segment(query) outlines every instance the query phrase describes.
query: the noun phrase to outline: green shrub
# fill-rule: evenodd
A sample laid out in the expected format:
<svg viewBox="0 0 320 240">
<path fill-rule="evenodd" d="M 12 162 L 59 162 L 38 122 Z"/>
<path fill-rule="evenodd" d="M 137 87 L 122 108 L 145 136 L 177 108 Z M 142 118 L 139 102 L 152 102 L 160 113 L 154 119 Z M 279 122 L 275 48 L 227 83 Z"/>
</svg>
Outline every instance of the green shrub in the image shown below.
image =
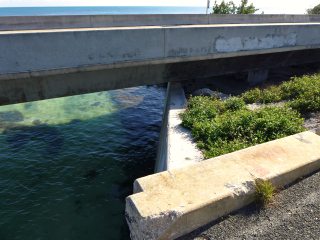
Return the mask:
<svg viewBox="0 0 320 240">
<path fill-rule="evenodd" d="M 250 104 L 258 102 L 260 102 L 260 97 L 262 93 L 260 89 L 256 88 L 255 89 L 248 91 L 242 94 L 241 97 L 245 102 L 246 103 Z"/>
<path fill-rule="evenodd" d="M 225 105 L 228 110 L 232 110 L 232 111 L 244 109 L 246 108 L 245 103 L 241 98 L 236 97 L 232 97 L 228 99 L 227 99 L 224 104 L 225 104 Z"/>
<path fill-rule="evenodd" d="M 282 100 L 290 100 L 291 102 L 289 105 L 294 109 L 295 109 L 302 113 L 309 111 L 320 110 L 320 74 L 315 74 L 310 76 L 305 75 L 301 77 L 293 77 L 290 81 L 284 82 L 278 87 L 271 86 L 269 89 L 261 90 L 257 88 L 246 92 L 241 95 L 241 98 L 247 103 L 265 103 L 278 102 Z"/>
<path fill-rule="evenodd" d="M 239 97 L 232 97 L 225 101 L 221 101 L 216 97 L 205 97 L 203 96 L 190 98 L 186 112 L 181 114 L 183 126 L 191 130 L 193 136 L 198 145 L 203 151 L 206 158 L 210 158 L 245 148 L 251 146 L 297 133 L 305 130 L 302 125 L 303 121 L 299 114 L 309 111 L 320 110 L 320 74 L 315 74 L 311 76 L 295 77 L 277 87 L 272 86 L 264 91 L 257 88 L 244 93 Z M 245 103 L 264 103 L 277 102 L 283 100 L 289 100 L 284 107 L 266 107 L 251 111 L 245 106 Z"/>
<path fill-rule="evenodd" d="M 255 182 L 255 192 L 253 196 L 258 203 L 262 206 L 265 206 L 269 204 L 270 200 L 274 197 L 276 188 L 274 187 L 270 181 L 264 181 L 260 179 L 256 179 Z"/>
<path fill-rule="evenodd" d="M 197 96 L 195 97 L 191 97 L 188 104 L 186 112 L 183 114 L 181 114 L 182 121 L 182 125 L 187 129 L 191 129 L 194 123 L 196 122 L 200 122 L 204 121 L 208 119 L 213 119 L 221 112 L 223 112 L 227 110 L 225 104 L 223 104 L 220 100 L 219 102 L 216 96 L 210 97 L 201 96 Z"/>
<path fill-rule="evenodd" d="M 197 97 L 191 99 L 192 104 L 188 106 L 187 111 L 181 115 L 183 120 L 182 125 L 190 129 L 194 138 L 198 145 L 204 152 L 206 157 L 210 158 L 258 144 L 300 132 L 304 130 L 302 126 L 303 119 L 301 119 L 299 113 L 287 106 L 283 107 L 266 107 L 252 111 L 246 108 L 241 98 L 233 97 L 223 102 L 216 99 L 212 99 L 204 97 Z M 207 109 L 208 106 L 218 106 L 219 108 L 212 112 Z"/>
</svg>

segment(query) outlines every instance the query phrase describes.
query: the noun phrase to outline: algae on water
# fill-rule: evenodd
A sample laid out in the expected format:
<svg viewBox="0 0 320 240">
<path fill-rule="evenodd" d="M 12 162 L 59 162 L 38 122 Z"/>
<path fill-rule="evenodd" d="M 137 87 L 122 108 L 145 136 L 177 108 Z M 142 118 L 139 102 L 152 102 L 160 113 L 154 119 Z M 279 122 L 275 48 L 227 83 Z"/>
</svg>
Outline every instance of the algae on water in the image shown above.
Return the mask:
<svg viewBox="0 0 320 240">
<path fill-rule="evenodd" d="M 0 108 L 0 132 L 2 132 L 6 126 L 30 126 L 42 124 L 53 125 L 65 124 L 75 120 L 85 120 L 112 113 L 112 112 L 116 111 L 116 106 L 112 102 L 112 98 L 110 92 L 103 92 L 99 93 L 87 94 L 68 97 L 58 98 L 46 100 L 2 106 Z"/>
</svg>

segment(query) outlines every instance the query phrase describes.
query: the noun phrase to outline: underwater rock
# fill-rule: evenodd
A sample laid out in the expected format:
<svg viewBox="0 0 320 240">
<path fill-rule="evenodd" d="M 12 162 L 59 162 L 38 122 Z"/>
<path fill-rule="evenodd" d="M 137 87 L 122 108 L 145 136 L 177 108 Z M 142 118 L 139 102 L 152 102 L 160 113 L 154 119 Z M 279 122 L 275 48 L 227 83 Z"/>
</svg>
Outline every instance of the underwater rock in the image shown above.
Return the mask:
<svg viewBox="0 0 320 240">
<path fill-rule="evenodd" d="M 46 125 L 37 125 L 39 126 L 25 127 L 14 127 L 6 128 L 3 133 L 7 136 L 7 142 L 11 145 L 14 150 L 20 150 L 26 144 L 31 140 L 41 140 L 49 144 L 46 150 L 50 155 L 55 155 L 59 153 L 63 145 L 64 139 L 62 135 L 58 131 L 55 127 L 50 127 Z"/>
<path fill-rule="evenodd" d="M 40 125 L 41 123 L 42 122 L 38 119 L 37 119 L 32 122 L 34 126 L 35 125 Z"/>
<path fill-rule="evenodd" d="M 93 169 L 89 171 L 84 174 L 83 177 L 88 179 L 92 179 L 96 177 L 99 173 L 97 170 Z"/>
<path fill-rule="evenodd" d="M 24 120 L 24 118 L 21 112 L 17 111 L 3 111 L 5 112 L 0 112 L 0 123 L 11 123 L 20 122 Z"/>
<path fill-rule="evenodd" d="M 74 119 L 72 120 L 71 120 L 69 124 L 72 125 L 77 124 L 83 121 L 80 119 Z"/>
<path fill-rule="evenodd" d="M 108 192 L 109 196 L 109 198 L 116 200 L 124 200 L 128 194 L 128 193 L 127 189 L 123 187 L 120 185 L 111 185 Z"/>
<path fill-rule="evenodd" d="M 92 106 L 98 106 L 102 103 L 100 102 L 96 102 L 92 104 L 90 105 Z"/>
<path fill-rule="evenodd" d="M 24 107 L 25 109 L 29 109 L 32 105 L 32 103 L 30 102 L 26 103 L 25 102 Z"/>
<path fill-rule="evenodd" d="M 27 141 L 30 136 L 30 134 L 28 133 L 23 132 L 12 135 L 8 135 L 7 138 L 7 142 L 12 146 L 13 150 L 18 150 L 24 146 L 26 143 L 27 145 Z"/>
</svg>

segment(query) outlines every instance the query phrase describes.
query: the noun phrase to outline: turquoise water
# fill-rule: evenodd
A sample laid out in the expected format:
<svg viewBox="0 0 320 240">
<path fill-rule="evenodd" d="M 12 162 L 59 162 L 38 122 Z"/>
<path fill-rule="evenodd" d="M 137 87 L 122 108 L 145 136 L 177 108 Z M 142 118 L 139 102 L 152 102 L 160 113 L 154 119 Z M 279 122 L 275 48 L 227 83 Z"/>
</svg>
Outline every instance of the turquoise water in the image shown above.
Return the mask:
<svg viewBox="0 0 320 240">
<path fill-rule="evenodd" d="M 129 233 L 124 216 L 124 198 L 132 193 L 132 185 L 135 178 L 151 174 L 153 170 L 165 96 L 165 88 L 157 86 L 141 87 L 34 102 L 0 107 L 0 225 L 0 239 L 44 239 L 48 240 L 73 239 L 116 239 L 129 239 Z"/>
<path fill-rule="evenodd" d="M 34 16 L 45 15 L 86 15 L 121 14 L 206 14 L 206 6 L 204 2 L 203 7 L 162 7 L 142 6 L 126 7 L 122 6 L 120 7 L 114 6 L 108 7 L 104 6 L 98 7 L 0 7 L 0 16 L 29 16 L 36 15 Z"/>
</svg>

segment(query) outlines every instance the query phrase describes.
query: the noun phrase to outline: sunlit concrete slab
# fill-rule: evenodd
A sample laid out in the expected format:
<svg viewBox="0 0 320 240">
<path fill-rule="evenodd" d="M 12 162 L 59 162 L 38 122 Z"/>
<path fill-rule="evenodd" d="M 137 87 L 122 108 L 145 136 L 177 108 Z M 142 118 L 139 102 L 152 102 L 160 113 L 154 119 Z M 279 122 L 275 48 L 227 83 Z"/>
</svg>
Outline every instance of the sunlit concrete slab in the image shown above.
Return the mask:
<svg viewBox="0 0 320 240">
<path fill-rule="evenodd" d="M 136 180 L 134 184 L 134 194 L 126 198 L 126 217 L 131 233 L 131 239 L 174 239 L 229 213 L 251 202 L 254 189 L 253 183 L 255 179 L 270 180 L 275 186 L 281 186 L 290 183 L 296 179 L 320 168 L 320 136 L 308 131 L 255 146 L 188 166 L 147 176 Z"/>
</svg>

